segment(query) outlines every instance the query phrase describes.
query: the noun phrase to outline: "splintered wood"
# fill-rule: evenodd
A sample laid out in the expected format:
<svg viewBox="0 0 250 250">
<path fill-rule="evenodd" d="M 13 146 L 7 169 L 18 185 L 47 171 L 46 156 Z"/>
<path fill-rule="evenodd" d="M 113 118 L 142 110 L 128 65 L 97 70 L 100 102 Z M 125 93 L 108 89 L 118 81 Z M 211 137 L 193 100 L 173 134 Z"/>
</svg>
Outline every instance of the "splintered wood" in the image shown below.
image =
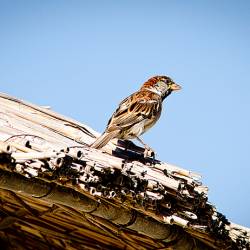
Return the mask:
<svg viewBox="0 0 250 250">
<path fill-rule="evenodd" d="M 2 243 L 16 247 L 24 240 L 29 247 L 40 245 L 40 249 L 45 249 L 45 245 L 53 248 L 78 249 L 96 249 L 98 245 L 103 249 L 165 249 L 173 247 L 175 249 L 249 249 L 250 230 L 231 223 L 208 202 L 208 188 L 202 184 L 200 175 L 187 170 L 161 161 L 157 159 L 145 158 L 143 149 L 130 142 L 113 140 L 101 150 L 92 149 L 88 146 L 100 135 L 89 127 L 74 120 L 63 116 L 43 107 L 37 106 L 14 98 L 4 94 L 0 94 L 0 181 L 1 203 L 0 239 Z"/>
</svg>

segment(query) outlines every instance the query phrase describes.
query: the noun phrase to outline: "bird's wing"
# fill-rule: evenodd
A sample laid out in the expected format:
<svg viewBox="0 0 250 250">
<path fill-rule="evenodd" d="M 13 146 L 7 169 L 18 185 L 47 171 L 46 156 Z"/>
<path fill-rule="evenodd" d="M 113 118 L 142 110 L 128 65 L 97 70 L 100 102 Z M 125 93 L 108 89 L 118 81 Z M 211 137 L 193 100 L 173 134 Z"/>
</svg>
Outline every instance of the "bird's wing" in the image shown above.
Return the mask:
<svg viewBox="0 0 250 250">
<path fill-rule="evenodd" d="M 117 109 L 112 116 L 107 126 L 107 131 L 112 131 L 117 129 L 121 129 L 132 126 L 137 123 L 147 118 L 149 119 L 157 114 L 161 108 L 161 101 L 159 101 L 159 96 L 151 92 L 145 91 L 144 92 L 140 91 L 133 94 L 122 101 Z"/>
</svg>

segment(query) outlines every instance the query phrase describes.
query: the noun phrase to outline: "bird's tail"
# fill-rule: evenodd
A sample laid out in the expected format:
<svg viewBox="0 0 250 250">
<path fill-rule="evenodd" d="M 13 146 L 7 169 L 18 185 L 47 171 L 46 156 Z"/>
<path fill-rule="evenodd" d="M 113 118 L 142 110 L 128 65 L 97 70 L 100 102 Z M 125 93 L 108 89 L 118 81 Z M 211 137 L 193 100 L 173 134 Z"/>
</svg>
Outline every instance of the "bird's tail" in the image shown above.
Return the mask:
<svg viewBox="0 0 250 250">
<path fill-rule="evenodd" d="M 114 138 L 119 134 L 119 130 L 114 130 L 116 131 L 108 132 L 104 132 L 101 136 L 97 138 L 95 142 L 91 145 L 92 148 L 99 149 L 105 146 L 110 140 Z"/>
</svg>

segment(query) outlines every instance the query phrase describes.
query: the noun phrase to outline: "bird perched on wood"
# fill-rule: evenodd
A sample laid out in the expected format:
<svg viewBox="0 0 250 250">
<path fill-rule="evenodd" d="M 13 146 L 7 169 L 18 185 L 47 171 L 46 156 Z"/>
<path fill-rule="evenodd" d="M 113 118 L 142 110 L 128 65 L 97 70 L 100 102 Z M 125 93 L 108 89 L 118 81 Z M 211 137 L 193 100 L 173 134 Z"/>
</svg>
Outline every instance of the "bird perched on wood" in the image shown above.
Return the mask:
<svg viewBox="0 0 250 250">
<path fill-rule="evenodd" d="M 137 139 L 145 146 L 144 156 L 147 156 L 149 151 L 154 152 L 138 137 L 145 132 L 155 124 L 161 115 L 162 107 L 163 100 L 172 93 L 172 91 L 180 90 L 182 88 L 174 82 L 170 77 L 164 76 L 155 76 L 146 81 L 139 90 L 123 100 L 120 104 L 117 109 L 113 114 L 109 121 L 105 130 L 101 136 L 90 146 L 97 149 L 104 147 L 111 139 Z"/>
</svg>

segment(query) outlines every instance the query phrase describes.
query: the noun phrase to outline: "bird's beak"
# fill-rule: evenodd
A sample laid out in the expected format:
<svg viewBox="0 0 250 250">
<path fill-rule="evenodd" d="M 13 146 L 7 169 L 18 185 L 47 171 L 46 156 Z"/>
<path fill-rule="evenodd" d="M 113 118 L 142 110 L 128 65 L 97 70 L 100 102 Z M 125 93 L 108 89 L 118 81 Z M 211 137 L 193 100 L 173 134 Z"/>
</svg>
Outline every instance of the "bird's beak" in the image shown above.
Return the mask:
<svg viewBox="0 0 250 250">
<path fill-rule="evenodd" d="M 170 85 L 170 89 L 173 91 L 176 91 L 181 89 L 181 86 L 175 83 L 174 83 Z"/>
</svg>

